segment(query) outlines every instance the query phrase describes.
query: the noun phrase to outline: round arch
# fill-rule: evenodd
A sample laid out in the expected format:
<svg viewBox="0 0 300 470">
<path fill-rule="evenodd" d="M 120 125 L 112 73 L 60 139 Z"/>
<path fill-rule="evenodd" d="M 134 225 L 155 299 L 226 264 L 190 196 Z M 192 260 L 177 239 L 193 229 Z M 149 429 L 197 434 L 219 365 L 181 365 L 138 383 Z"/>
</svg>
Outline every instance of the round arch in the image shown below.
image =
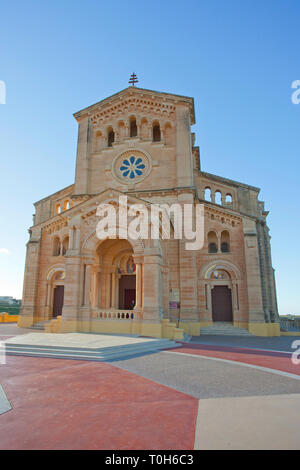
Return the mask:
<svg viewBox="0 0 300 470">
<path fill-rule="evenodd" d="M 46 315 L 49 320 L 58 316 L 62 314 L 62 310 L 64 302 L 64 289 L 66 272 L 65 271 L 65 266 L 61 264 L 51 267 L 47 272 L 46 278 L 47 282 L 46 287 Z"/>
<path fill-rule="evenodd" d="M 113 239 L 118 240 L 122 238 L 109 237 L 109 236 L 101 240 L 97 237 L 96 230 L 93 230 L 85 239 L 82 244 L 81 248 L 83 253 L 86 254 L 90 254 L 88 255 L 94 254 L 95 250 L 104 242 L 109 239 Z M 144 250 L 145 247 L 142 239 L 133 240 L 129 238 L 128 237 L 128 242 L 130 243 L 135 254 L 142 254 Z M 118 225 L 117 230 L 118 232 L 120 228 Z"/>
<path fill-rule="evenodd" d="M 241 279 L 241 274 L 240 270 L 237 266 L 230 262 L 226 260 L 220 260 L 211 262 L 204 266 L 205 267 L 200 268 L 198 277 L 203 280 L 207 279 L 208 280 L 210 275 L 212 271 L 217 270 L 217 269 L 222 270 L 222 269 L 228 272 L 232 280 L 237 280 Z"/>
<path fill-rule="evenodd" d="M 217 322 L 227 322 L 232 323 L 236 321 L 239 316 L 239 295 L 238 290 L 240 282 L 242 278 L 240 269 L 235 265 L 227 260 L 219 259 L 220 260 L 210 262 L 200 269 L 198 273 L 198 285 L 200 297 L 204 294 L 205 302 L 205 316 L 208 321 Z"/>
</svg>

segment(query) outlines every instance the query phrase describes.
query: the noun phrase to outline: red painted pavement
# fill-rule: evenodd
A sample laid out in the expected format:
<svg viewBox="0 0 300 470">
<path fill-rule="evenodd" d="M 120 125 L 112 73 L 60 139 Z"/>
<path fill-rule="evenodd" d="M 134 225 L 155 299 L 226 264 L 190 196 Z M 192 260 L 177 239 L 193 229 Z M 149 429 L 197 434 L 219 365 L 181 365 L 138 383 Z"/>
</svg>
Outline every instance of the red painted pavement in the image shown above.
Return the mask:
<svg viewBox="0 0 300 470">
<path fill-rule="evenodd" d="M 105 363 L 9 356 L 5 366 L 0 366 L 0 381 L 14 409 L 0 416 L 0 449 L 170 449 L 193 449 L 198 399 Z"/>
<path fill-rule="evenodd" d="M 218 358 L 255 365 L 290 373 L 300 375 L 300 365 L 293 364 L 291 358 L 291 354 L 272 351 L 252 350 L 248 348 L 239 348 L 222 346 L 218 346 L 194 344 L 183 344 L 182 348 L 174 349 L 170 349 L 167 351 L 189 354 L 199 355 Z"/>
</svg>

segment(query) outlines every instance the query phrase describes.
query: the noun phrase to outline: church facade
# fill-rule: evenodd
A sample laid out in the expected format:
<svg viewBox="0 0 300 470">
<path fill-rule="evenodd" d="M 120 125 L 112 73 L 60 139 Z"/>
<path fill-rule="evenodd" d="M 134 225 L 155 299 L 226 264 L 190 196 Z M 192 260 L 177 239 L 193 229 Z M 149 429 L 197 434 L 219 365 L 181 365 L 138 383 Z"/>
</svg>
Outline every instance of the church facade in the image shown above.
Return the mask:
<svg viewBox="0 0 300 470">
<path fill-rule="evenodd" d="M 224 323 L 248 330 L 255 335 L 271 336 L 280 335 L 274 275 L 271 259 L 270 238 L 266 219 L 268 213 L 258 198 L 259 188 L 201 171 L 200 155 L 191 126 L 195 123 L 194 100 L 188 97 L 148 90 L 131 86 L 116 94 L 78 112 L 74 116 L 78 123 L 78 138 L 75 180 L 73 184 L 35 203 L 35 213 L 27 248 L 22 305 L 19 320 L 20 328 L 43 322 L 47 330 L 63 332 L 78 331 L 138 334 L 161 337 L 182 338 L 183 332 L 198 336 L 203 328 Z M 102 239 L 97 236 L 98 206 L 105 204 L 114 207 L 117 213 L 120 196 L 127 196 L 128 205 L 139 204 L 150 208 L 154 204 L 202 205 L 204 209 L 204 243 L 202 249 L 186 250 L 186 239 L 164 238 L 161 231 L 158 239 L 142 238 L 136 239 L 108 236 Z M 175 223 L 170 214 L 170 226 Z"/>
</svg>

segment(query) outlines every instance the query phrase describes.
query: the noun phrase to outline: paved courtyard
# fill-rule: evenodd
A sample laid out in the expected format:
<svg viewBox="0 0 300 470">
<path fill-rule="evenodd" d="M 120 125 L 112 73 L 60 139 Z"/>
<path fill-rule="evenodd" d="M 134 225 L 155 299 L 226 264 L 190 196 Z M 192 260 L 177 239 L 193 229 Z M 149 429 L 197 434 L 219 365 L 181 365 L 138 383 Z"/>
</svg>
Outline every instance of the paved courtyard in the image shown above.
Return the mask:
<svg viewBox="0 0 300 470">
<path fill-rule="evenodd" d="M 292 364 L 291 357 L 293 337 L 271 338 L 199 337 L 177 348 L 116 361 L 104 362 L 8 356 L 6 365 L 0 365 L 0 449 L 208 449 L 300 449 L 300 366 Z M 13 325 L 1 325 L 0 338 L 4 339 L 28 331 L 18 329 Z"/>
</svg>

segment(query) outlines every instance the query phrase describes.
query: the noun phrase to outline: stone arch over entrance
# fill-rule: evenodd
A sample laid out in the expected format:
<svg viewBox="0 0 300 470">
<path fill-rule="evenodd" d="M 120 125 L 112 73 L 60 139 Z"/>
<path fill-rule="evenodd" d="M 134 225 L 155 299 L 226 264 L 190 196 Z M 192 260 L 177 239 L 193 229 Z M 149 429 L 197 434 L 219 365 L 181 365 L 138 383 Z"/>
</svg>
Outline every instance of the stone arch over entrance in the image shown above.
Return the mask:
<svg viewBox="0 0 300 470">
<path fill-rule="evenodd" d="M 55 318 L 63 313 L 62 312 L 64 301 L 64 297 L 65 275 L 65 269 L 63 265 L 58 265 L 49 269 L 46 277 L 47 281 L 46 298 L 46 316 L 50 319 Z"/>
<path fill-rule="evenodd" d="M 97 237 L 96 230 L 93 230 L 85 239 L 82 244 L 81 250 L 83 254 L 89 255 L 94 253 L 94 252 L 96 248 L 99 244 L 104 242 L 109 239 L 112 240 L 117 240 L 120 238 L 112 238 L 108 237 L 105 239 L 101 240 Z M 132 247 L 133 250 L 135 254 L 143 254 L 145 246 L 143 240 L 141 239 L 133 240 L 135 239 L 128 238 L 128 241 Z M 121 227 L 117 226 L 117 230 L 119 233 L 120 228 Z"/>
<path fill-rule="evenodd" d="M 137 276 L 141 277 L 141 273 L 134 261 L 134 250 L 130 242 L 125 239 L 107 239 L 97 244 L 95 252 L 95 262 L 92 268 L 94 274 L 97 278 L 97 286 L 96 301 L 101 308 L 133 310 L 135 308 L 141 308 L 141 279 L 137 279 Z"/>
<path fill-rule="evenodd" d="M 141 255 L 142 245 L 138 240 L 133 243 L 127 239 L 117 238 L 107 238 L 104 240 L 99 240 L 94 233 L 86 239 L 82 252 L 83 256 L 83 297 L 82 308 L 87 309 L 91 312 L 91 317 L 102 318 L 123 318 L 124 310 L 126 318 L 140 318 L 143 305 L 143 251 Z M 134 315 L 128 310 L 135 310 Z"/>
<path fill-rule="evenodd" d="M 233 263 L 223 260 L 218 260 L 210 263 L 202 268 L 199 273 L 199 291 L 200 293 L 204 291 L 205 301 L 205 319 L 211 322 L 228 322 L 233 323 L 238 315 L 239 311 L 239 283 L 241 279 L 241 274 L 239 269 Z"/>
</svg>

